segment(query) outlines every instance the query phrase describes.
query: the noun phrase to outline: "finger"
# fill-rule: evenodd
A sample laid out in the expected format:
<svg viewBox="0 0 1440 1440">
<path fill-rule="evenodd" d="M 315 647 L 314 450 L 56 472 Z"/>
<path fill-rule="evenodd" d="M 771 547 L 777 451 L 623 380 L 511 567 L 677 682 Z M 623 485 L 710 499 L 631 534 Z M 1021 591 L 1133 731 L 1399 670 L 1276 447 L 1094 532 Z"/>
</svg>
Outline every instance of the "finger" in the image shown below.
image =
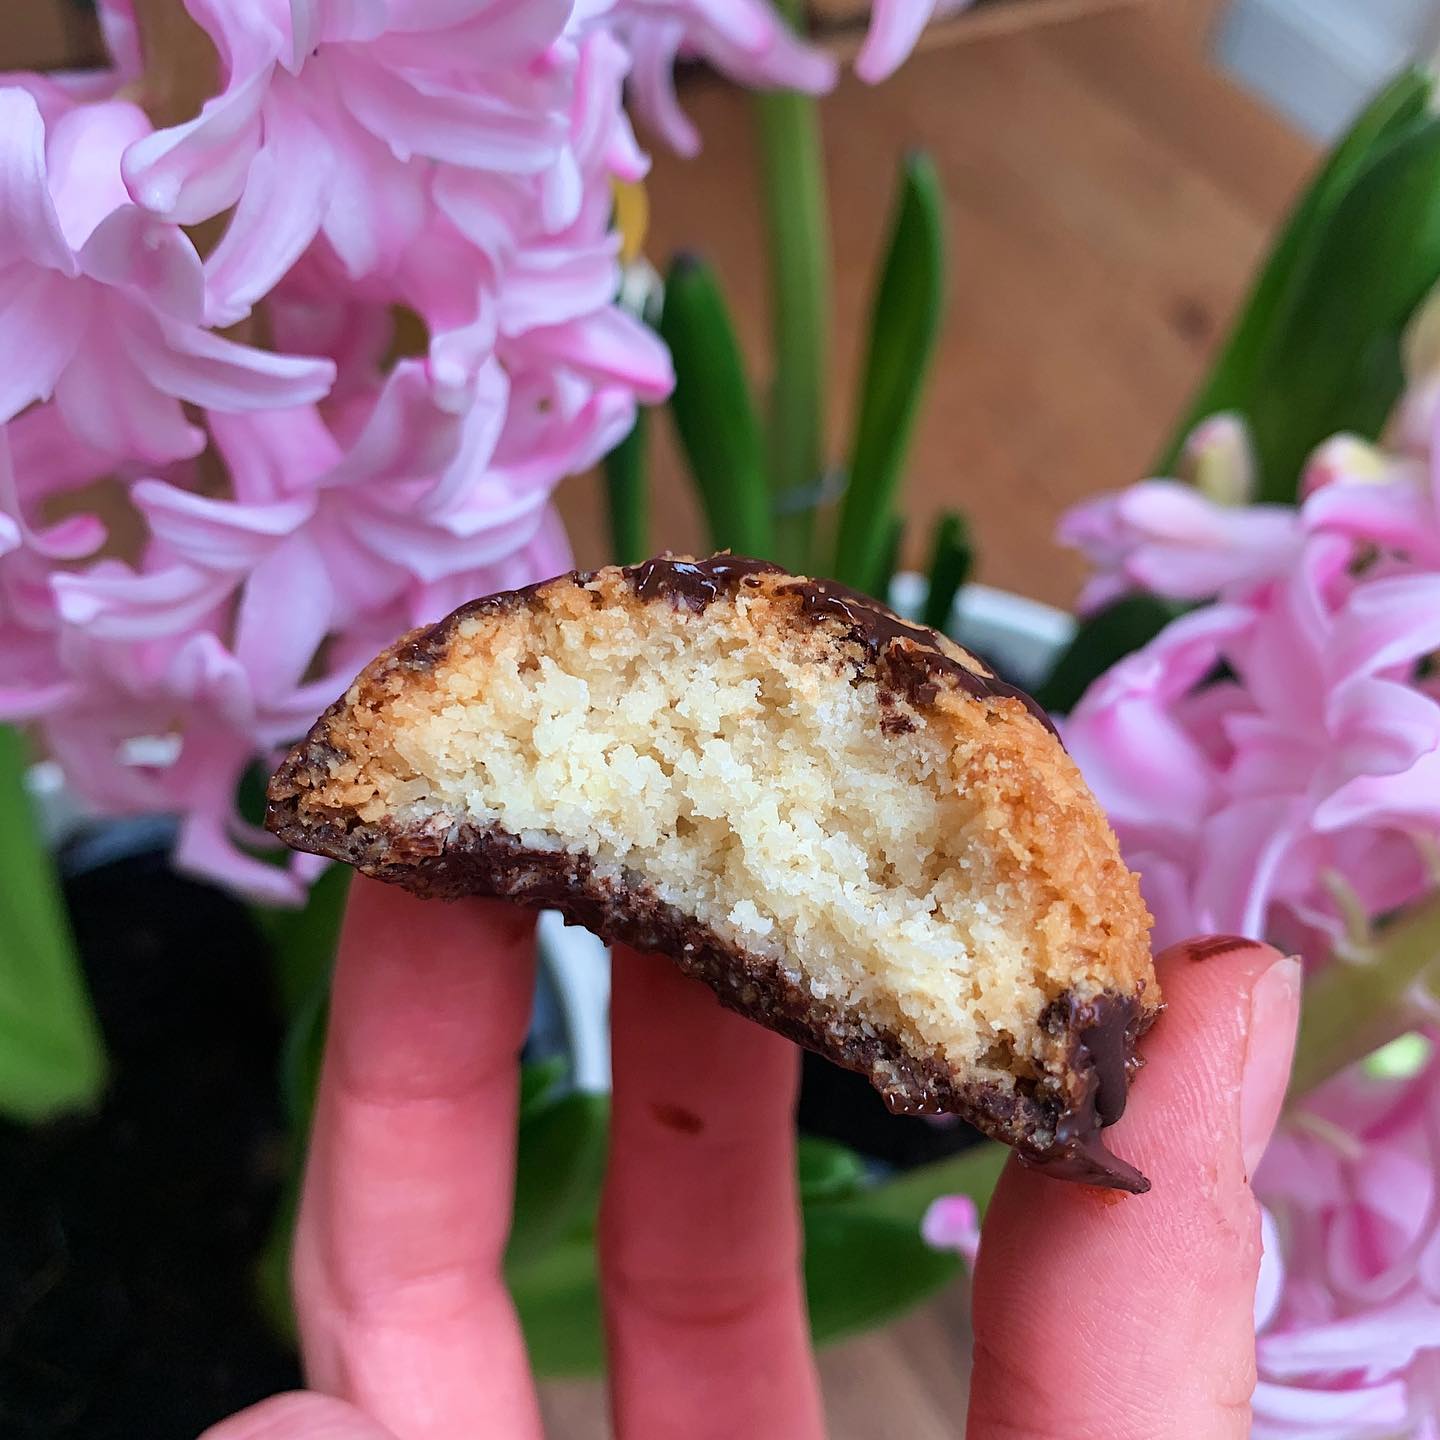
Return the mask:
<svg viewBox="0 0 1440 1440">
<path fill-rule="evenodd" d="M 494 1433 L 523 1440 L 542 1433 L 521 1335 L 500 1269 L 511 1216 L 519 1053 L 528 1024 L 534 977 L 533 921 L 524 913 L 495 901 L 427 902 L 358 878 L 347 913 L 333 995 L 327 1049 L 297 1236 L 295 1284 L 307 1372 L 312 1387 L 350 1400 L 406 1440 L 443 1440 Z"/>
<path fill-rule="evenodd" d="M 273 1397 L 205 1431 L 199 1440 L 395 1440 L 394 1435 L 343 1401 L 312 1393 L 295 1393 Z"/>
<path fill-rule="evenodd" d="M 1141 1168 L 1154 1182 L 1150 1195 L 1131 1198 L 1061 1182 L 1012 1164 L 1001 1179 L 980 1243 L 974 1298 L 975 1358 L 970 1407 L 970 1440 L 1015 1440 L 1062 1435 L 1071 1440 L 1237 1440 L 1250 1434 L 1249 1403 L 1255 1380 L 1253 1308 L 1259 1257 L 1258 1211 L 1247 1178 L 1276 1122 L 1289 1073 L 1299 1002 L 1299 965 L 1262 945 L 1219 938 L 1175 948 L 1157 962 L 1168 1010 L 1143 1045 L 1147 1066 L 1138 1076 L 1126 1115 L 1112 1132 L 1116 1150 Z"/>
<path fill-rule="evenodd" d="M 795 1170 L 793 1113 L 798 1080 L 798 1052 L 789 1042 L 721 1008 L 707 987 L 680 974 L 669 961 L 617 947 L 613 972 L 614 1115 L 611 1155 L 602 1208 L 600 1241 L 615 1426 L 621 1440 L 668 1440 L 672 1437 L 763 1440 L 807 1440 L 822 1435 L 821 1406 L 805 1314 Z"/>
</svg>

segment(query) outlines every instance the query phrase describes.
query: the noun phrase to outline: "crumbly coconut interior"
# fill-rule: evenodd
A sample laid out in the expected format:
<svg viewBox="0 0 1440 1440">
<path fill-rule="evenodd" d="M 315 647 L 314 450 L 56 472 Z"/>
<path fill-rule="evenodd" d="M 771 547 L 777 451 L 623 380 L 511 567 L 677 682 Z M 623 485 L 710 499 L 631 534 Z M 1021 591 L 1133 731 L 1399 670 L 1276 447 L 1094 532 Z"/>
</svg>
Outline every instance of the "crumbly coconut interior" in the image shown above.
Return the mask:
<svg viewBox="0 0 1440 1440">
<path fill-rule="evenodd" d="M 1000 1085 L 1036 1072 L 1037 1015 L 1059 987 L 1038 973 L 1014 858 L 981 832 L 978 809 L 963 790 L 966 755 L 928 728 L 923 714 L 911 733 L 884 734 L 876 687 L 835 662 L 832 640 L 749 613 L 744 593 L 697 616 L 664 604 L 577 606 L 561 619 L 543 612 L 464 622 L 428 688 L 409 682 L 374 718 L 360 816 L 419 818 L 441 811 L 502 828 L 530 847 L 587 851 L 604 871 L 639 873 L 663 899 L 735 944 L 771 959 L 819 1000 L 838 1002 L 915 1049 Z"/>
</svg>

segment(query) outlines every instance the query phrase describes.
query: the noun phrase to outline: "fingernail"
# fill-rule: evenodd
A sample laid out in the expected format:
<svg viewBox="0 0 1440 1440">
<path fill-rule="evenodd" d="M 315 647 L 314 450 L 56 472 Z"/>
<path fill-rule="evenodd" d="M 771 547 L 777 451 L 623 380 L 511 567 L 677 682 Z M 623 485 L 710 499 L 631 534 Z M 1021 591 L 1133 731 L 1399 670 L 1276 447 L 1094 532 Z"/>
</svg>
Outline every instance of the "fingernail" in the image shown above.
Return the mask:
<svg viewBox="0 0 1440 1440">
<path fill-rule="evenodd" d="M 1237 935 L 1216 935 L 1197 938 L 1186 943 L 1184 947 L 1187 958 L 1193 963 L 1214 959 L 1240 949 L 1253 948 L 1260 942 Z"/>
<path fill-rule="evenodd" d="M 1301 985 L 1301 963 L 1296 956 L 1277 961 L 1260 976 L 1251 993 L 1250 1015 L 1241 1085 L 1240 1110 L 1242 1157 L 1247 1177 L 1252 1175 L 1263 1157 L 1278 1120 L 1290 1074 L 1295 1045 Z"/>
</svg>

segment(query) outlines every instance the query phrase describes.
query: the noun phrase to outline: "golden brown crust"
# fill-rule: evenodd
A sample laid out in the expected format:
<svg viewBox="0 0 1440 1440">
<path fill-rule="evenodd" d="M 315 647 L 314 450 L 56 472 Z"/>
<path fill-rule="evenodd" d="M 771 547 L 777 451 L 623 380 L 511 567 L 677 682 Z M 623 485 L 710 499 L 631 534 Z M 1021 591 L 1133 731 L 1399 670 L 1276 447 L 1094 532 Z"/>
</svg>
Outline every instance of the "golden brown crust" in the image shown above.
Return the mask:
<svg viewBox="0 0 1440 1440">
<path fill-rule="evenodd" d="M 1115 1031 L 1122 1074 L 1133 1068 L 1133 1043 L 1160 1005 L 1148 949 L 1149 917 L 1108 825 L 1072 761 L 1029 700 L 997 681 L 980 661 L 944 636 L 905 623 L 861 596 L 736 557 L 697 562 L 667 558 L 639 567 L 574 574 L 467 605 L 436 625 L 411 633 L 373 662 L 288 757 L 271 782 L 269 825 L 291 845 L 333 856 L 426 894 L 498 893 L 563 909 L 611 937 L 664 949 L 705 979 L 731 1004 L 871 1077 L 898 1107 L 957 1109 L 1032 1157 L 1056 1160 L 1062 1132 L 1100 1085 L 1075 1059 Z M 397 695 L 424 690 L 453 664 L 483 667 L 527 613 L 594 620 L 596 609 L 642 623 L 648 606 L 703 613 L 711 604 L 744 591 L 750 645 L 802 652 L 815 663 L 876 683 L 884 731 L 901 735 L 920 726 L 941 734 L 955 758 L 955 776 L 1015 893 L 1022 896 L 1037 969 L 1051 979 L 1053 1047 L 1031 1093 L 983 1096 L 895 1036 L 872 1036 L 863 1046 L 827 1008 L 783 992 L 772 963 L 746 954 L 671 912 L 662 921 L 640 878 L 620 890 L 588 873 L 556 879 L 555 859 L 521 851 L 514 837 L 469 826 L 398 827 L 373 778 L 388 745 L 384 715 Z M 1093 1180 L 1138 1189 L 1127 1166 L 1102 1178 L 1088 1133 L 1066 1148 L 1066 1163 Z M 751 995 L 737 1002 L 736 975 Z"/>
</svg>

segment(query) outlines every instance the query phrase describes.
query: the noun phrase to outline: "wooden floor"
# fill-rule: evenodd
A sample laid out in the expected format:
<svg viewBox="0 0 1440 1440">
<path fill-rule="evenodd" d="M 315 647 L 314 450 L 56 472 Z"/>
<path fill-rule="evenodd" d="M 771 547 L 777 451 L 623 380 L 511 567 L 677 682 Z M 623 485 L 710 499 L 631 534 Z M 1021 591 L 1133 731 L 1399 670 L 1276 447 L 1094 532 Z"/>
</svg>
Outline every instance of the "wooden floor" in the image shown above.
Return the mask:
<svg viewBox="0 0 1440 1440">
<path fill-rule="evenodd" d="M 1175 12 L 1185 0 L 1159 0 L 1161 4 L 921 55 L 888 86 L 872 92 L 850 82 L 826 106 L 828 165 L 834 214 L 837 305 L 833 395 L 849 397 L 894 162 L 916 143 L 934 152 L 948 197 L 954 283 L 933 391 L 921 422 L 908 491 L 908 511 L 921 520 L 945 505 L 967 509 L 981 539 L 981 578 L 1064 605 L 1074 594 L 1081 568 L 1049 543 L 1058 514 L 1081 496 L 1139 478 L 1202 370 L 1273 228 L 1314 159 L 1310 147 L 1208 68 Z M 649 250 L 657 259 L 679 248 L 700 249 L 719 265 L 753 359 L 763 354 L 764 290 L 745 99 L 717 84 L 705 84 L 685 97 L 707 140 L 703 160 L 689 164 L 658 156 L 650 190 L 655 213 Z M 840 1346 L 821 1356 L 833 1440 L 937 1440 L 962 1434 L 968 1332 L 963 1287 L 888 1331 Z M 598 1385 L 547 1385 L 543 1403 L 554 1440 L 596 1440 L 607 1433 Z M 695 513 L 663 433 L 655 543 L 684 549 L 700 542 Z M 575 480 L 562 499 L 582 561 L 604 560 L 603 521 L 593 484 Z M 835 438 L 844 436 L 844 402 L 834 417 Z"/>
</svg>

